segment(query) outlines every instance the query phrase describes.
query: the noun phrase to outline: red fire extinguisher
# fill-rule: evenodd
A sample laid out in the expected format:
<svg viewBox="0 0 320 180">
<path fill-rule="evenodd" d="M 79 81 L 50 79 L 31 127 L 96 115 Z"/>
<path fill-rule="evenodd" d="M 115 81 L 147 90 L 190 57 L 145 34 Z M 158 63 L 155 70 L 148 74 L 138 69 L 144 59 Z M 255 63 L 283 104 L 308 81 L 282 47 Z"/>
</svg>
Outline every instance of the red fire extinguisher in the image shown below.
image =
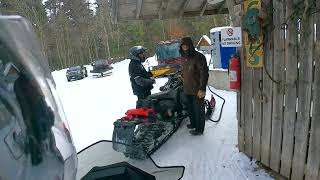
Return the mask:
<svg viewBox="0 0 320 180">
<path fill-rule="evenodd" d="M 240 59 L 236 56 L 232 56 L 230 60 L 229 61 L 229 75 L 230 89 L 240 89 Z"/>
</svg>

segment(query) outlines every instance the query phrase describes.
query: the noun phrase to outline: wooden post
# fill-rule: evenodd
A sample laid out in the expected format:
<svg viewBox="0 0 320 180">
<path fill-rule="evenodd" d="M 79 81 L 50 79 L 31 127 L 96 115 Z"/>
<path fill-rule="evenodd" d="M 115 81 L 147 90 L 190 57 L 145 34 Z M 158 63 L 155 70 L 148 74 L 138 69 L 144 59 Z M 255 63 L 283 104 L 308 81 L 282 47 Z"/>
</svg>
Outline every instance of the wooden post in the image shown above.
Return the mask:
<svg viewBox="0 0 320 180">
<path fill-rule="evenodd" d="M 246 82 L 244 74 L 246 64 L 245 63 L 245 57 L 243 51 L 241 51 L 241 88 L 239 93 L 238 93 L 240 97 L 240 118 L 238 122 L 238 146 L 240 151 L 243 152 L 245 151 L 245 147 L 244 149 L 245 143 L 245 115 L 244 117 L 245 111 L 245 94 L 246 90 L 245 87 Z"/>
<path fill-rule="evenodd" d="M 252 135 L 253 137 L 252 130 L 253 120 L 253 116 L 252 93 L 253 95 L 252 88 L 252 68 L 250 68 L 245 65 L 243 74 L 245 79 L 246 79 L 243 83 L 245 91 L 244 94 L 244 104 L 245 112 L 244 110 L 245 129 L 245 153 L 250 157 L 252 157 L 252 140 L 253 142 Z"/>
<path fill-rule="evenodd" d="M 254 110 L 253 115 L 253 156 L 256 160 L 260 161 L 260 156 L 261 146 L 260 148 L 261 142 L 261 134 L 262 114 L 262 102 L 260 98 L 262 94 L 262 70 L 260 69 L 254 69 L 253 72 L 253 90 L 254 88 L 253 97 Z"/>
<path fill-rule="evenodd" d="M 312 75 L 313 61 L 314 29 L 314 25 L 313 16 L 301 17 L 301 37 L 299 51 L 299 63 L 300 63 L 298 79 L 298 112 L 296 124 L 295 129 L 295 140 L 294 153 L 292 165 L 292 170 L 291 180 L 302 180 L 304 176 L 305 166 L 307 151 L 309 130 L 310 120 L 311 98 Z"/>
<path fill-rule="evenodd" d="M 281 150 L 282 138 L 283 114 L 283 101 L 284 93 L 283 89 L 284 79 L 284 53 L 285 45 L 284 47 L 285 37 L 285 31 L 281 28 L 284 21 L 285 23 L 285 9 L 283 0 L 274 0 L 273 3 L 273 8 L 275 9 L 273 14 L 274 34 L 273 43 L 274 41 L 274 66 L 273 79 L 278 82 L 273 84 L 273 101 L 272 124 L 271 138 L 270 161 L 270 168 L 279 173 L 280 165 Z"/>
<path fill-rule="evenodd" d="M 281 171 L 280 169 L 281 174 L 290 179 L 293 152 L 294 136 L 294 129 L 296 117 L 296 111 L 297 89 L 297 83 L 296 85 L 297 80 L 298 66 L 297 67 L 298 55 L 297 49 L 298 45 L 298 29 L 297 31 L 298 19 L 296 18 L 292 19 L 288 18 L 293 14 L 293 1 L 286 1 L 286 16 L 288 19 L 288 25 L 286 33 L 286 75 L 285 98 L 284 122 L 283 129 L 283 138 L 281 160 Z"/>
<path fill-rule="evenodd" d="M 245 136 L 245 152 L 248 156 L 253 157 L 260 159 L 260 140 L 261 132 L 259 132 L 261 127 L 261 103 L 259 106 L 259 102 L 255 102 L 257 114 L 253 115 L 254 107 L 253 109 L 254 98 L 253 87 L 259 87 L 260 85 L 260 70 L 255 70 L 252 68 L 259 68 L 261 67 L 263 51 L 263 37 L 261 32 L 257 38 L 254 42 L 248 39 L 249 35 L 245 30 L 244 32 L 243 49 L 246 57 L 243 61 L 245 65 L 244 71 L 241 73 L 245 76 L 242 82 L 244 86 L 243 89 L 246 92 L 242 92 L 244 95 L 244 106 Z M 244 13 L 252 9 L 256 9 L 261 10 L 261 0 L 247 0 L 249 1 L 244 1 L 243 5 Z M 259 75 L 258 77 L 253 77 L 253 73 L 255 75 Z M 253 140 L 255 140 L 255 144 L 253 144 Z M 255 152 L 253 152 L 253 148 L 255 148 Z M 255 74 L 254 71 L 258 71 Z M 262 87 L 258 88 L 262 90 Z M 258 118 L 257 122 L 255 118 Z M 254 124 L 255 120 L 257 124 Z M 252 83 L 257 83 L 257 85 Z M 257 155 L 257 157 L 254 156 Z"/>
<path fill-rule="evenodd" d="M 262 127 L 261 146 L 261 161 L 264 165 L 269 166 L 270 160 L 270 152 L 271 130 L 271 123 L 272 107 L 272 103 L 273 97 L 272 92 L 273 84 L 271 80 L 268 76 L 266 72 L 267 71 L 271 74 L 273 74 L 273 33 L 272 31 L 269 33 L 267 33 L 264 51 L 265 66 L 263 70 L 264 71 L 263 76 L 263 93 L 261 99 L 262 97 L 263 103 Z M 269 2 L 265 2 L 269 0 L 264 0 L 264 2 L 268 6 L 273 5 Z M 271 21 L 270 25 L 271 27 L 273 23 Z"/>
<path fill-rule="evenodd" d="M 246 88 L 246 84 L 247 80 L 245 75 L 243 74 L 246 70 L 245 69 L 246 64 L 245 63 L 245 54 L 242 48 L 241 48 L 240 52 L 241 56 L 240 58 L 241 62 L 241 80 L 242 84 L 239 92 L 237 92 L 237 109 L 238 129 L 238 147 L 240 152 L 245 152 L 245 120 L 246 122 L 245 115 L 246 111 L 245 106 L 245 98 L 248 98 L 245 96 Z M 226 0 L 226 3 L 228 8 L 229 14 L 232 18 L 232 21 L 234 21 L 234 11 L 233 11 L 235 4 L 234 0 Z M 201 7 L 201 11 L 200 16 L 202 16 L 204 12 L 206 7 L 208 4 L 206 0 L 202 3 L 204 4 Z"/>
<path fill-rule="evenodd" d="M 318 13 L 313 17 L 315 18 L 316 28 L 316 39 L 314 47 L 314 56 L 315 64 L 313 94 L 313 100 L 312 119 L 310 136 L 309 149 L 306 171 L 305 179 L 308 180 L 319 180 L 320 178 L 320 139 L 319 141 L 320 135 L 320 110 L 319 112 L 320 106 L 320 62 L 320 22 L 319 13 Z M 318 0 L 317 2 L 317 6 L 319 9 L 320 5 L 320 3 Z"/>
</svg>

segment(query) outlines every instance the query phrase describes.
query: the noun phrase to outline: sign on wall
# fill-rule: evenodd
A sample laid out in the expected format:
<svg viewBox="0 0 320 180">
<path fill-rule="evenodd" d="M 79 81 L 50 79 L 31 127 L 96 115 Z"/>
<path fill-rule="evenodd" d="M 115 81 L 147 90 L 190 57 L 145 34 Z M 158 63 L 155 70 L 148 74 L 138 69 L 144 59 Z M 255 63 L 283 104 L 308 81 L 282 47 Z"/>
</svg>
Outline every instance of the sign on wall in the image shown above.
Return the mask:
<svg viewBox="0 0 320 180">
<path fill-rule="evenodd" d="M 245 50 L 247 66 L 250 67 L 255 68 L 259 68 L 263 67 L 263 53 L 264 55 L 263 46 L 263 36 L 261 32 L 255 42 L 250 42 L 248 38 L 248 32 L 244 31 L 244 38 Z M 260 12 L 261 6 L 261 0 L 246 0 L 248 1 L 244 1 L 243 6 L 244 4 L 244 11 L 246 14 L 249 10 L 254 8 L 259 10 Z"/>
<path fill-rule="evenodd" d="M 241 27 L 234 27 L 230 28 L 226 28 L 221 30 L 221 46 L 224 47 L 242 47 L 242 34 Z"/>
</svg>

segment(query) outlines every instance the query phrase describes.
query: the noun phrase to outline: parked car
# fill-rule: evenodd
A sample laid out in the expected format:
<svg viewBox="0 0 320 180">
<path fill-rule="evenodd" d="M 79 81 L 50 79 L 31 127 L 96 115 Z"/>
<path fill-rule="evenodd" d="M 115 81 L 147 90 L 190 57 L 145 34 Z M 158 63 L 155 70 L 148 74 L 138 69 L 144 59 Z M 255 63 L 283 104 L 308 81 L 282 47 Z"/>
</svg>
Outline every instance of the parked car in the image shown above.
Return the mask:
<svg viewBox="0 0 320 180">
<path fill-rule="evenodd" d="M 107 60 L 103 59 L 98 59 L 100 60 L 97 60 L 91 63 L 91 64 L 93 68 L 90 72 L 91 73 L 92 73 L 94 77 L 102 77 L 106 76 L 111 75 L 112 71 L 111 71 L 113 68 L 109 62 Z"/>
<path fill-rule="evenodd" d="M 67 69 L 66 76 L 68 81 L 74 80 L 78 80 L 82 79 L 86 77 L 88 77 L 87 68 L 82 65 L 80 66 L 74 66 Z"/>
</svg>

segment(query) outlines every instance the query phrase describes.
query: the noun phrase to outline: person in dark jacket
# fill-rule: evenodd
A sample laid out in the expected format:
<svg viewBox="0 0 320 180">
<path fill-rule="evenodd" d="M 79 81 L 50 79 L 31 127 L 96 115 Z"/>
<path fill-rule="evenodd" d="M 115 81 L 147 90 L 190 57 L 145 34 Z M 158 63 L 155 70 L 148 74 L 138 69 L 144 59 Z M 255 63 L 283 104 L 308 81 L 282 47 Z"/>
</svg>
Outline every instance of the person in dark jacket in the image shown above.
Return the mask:
<svg viewBox="0 0 320 180">
<path fill-rule="evenodd" d="M 135 46 L 129 49 L 129 57 L 131 60 L 129 66 L 129 74 L 132 88 L 133 94 L 137 96 L 138 100 L 137 103 L 136 108 L 140 108 L 140 100 L 146 99 L 151 93 L 151 89 L 153 89 L 153 85 L 155 81 L 152 77 L 151 73 L 146 71 L 146 70 L 142 64 L 145 60 L 146 59 L 144 53 L 147 49 L 145 47 L 141 46 Z"/>
<path fill-rule="evenodd" d="M 190 124 L 186 125 L 190 129 L 195 129 L 189 132 L 193 135 L 202 135 L 204 131 L 205 123 L 205 110 L 204 99 L 206 92 L 206 87 L 209 75 L 208 72 L 208 68 L 205 56 L 199 52 L 195 50 L 193 43 L 190 37 L 185 37 L 181 39 L 180 52 L 183 58 L 182 64 L 182 68 L 183 88 L 187 98 L 187 110 L 190 120 Z"/>
</svg>

